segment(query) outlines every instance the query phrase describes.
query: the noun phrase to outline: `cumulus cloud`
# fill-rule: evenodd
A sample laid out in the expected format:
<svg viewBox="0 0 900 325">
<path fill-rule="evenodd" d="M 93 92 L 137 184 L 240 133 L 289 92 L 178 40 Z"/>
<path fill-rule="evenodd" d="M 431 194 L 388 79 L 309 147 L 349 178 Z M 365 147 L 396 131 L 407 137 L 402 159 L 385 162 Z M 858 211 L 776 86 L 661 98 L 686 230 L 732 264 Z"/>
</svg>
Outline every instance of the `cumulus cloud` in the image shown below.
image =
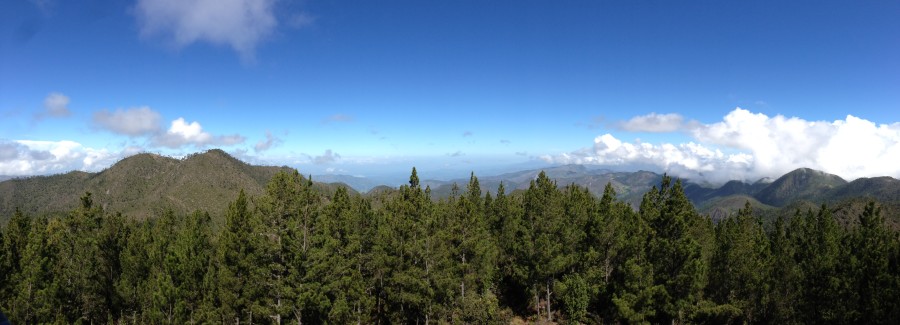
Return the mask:
<svg viewBox="0 0 900 325">
<path fill-rule="evenodd" d="M 204 131 L 199 123 L 195 121 L 188 124 L 183 118 L 179 118 L 171 122 L 170 128 L 164 133 L 158 134 L 151 139 L 152 145 L 173 148 L 177 148 L 188 145 L 192 145 L 196 147 L 217 146 L 227 146 L 242 143 L 246 140 L 243 136 L 237 135 L 214 136 Z"/>
<path fill-rule="evenodd" d="M 282 140 L 278 138 L 273 136 L 270 131 L 266 131 L 266 140 L 261 140 L 255 145 L 254 150 L 257 152 L 261 152 L 267 150 L 276 145 L 282 143 Z"/>
<path fill-rule="evenodd" d="M 332 163 L 336 162 L 337 160 L 341 158 L 341 156 L 337 153 L 333 152 L 331 149 L 327 149 L 324 153 L 323 155 L 313 157 L 313 161 L 314 163 L 320 165 Z"/>
<path fill-rule="evenodd" d="M 638 142 L 624 142 L 610 134 L 597 136 L 592 147 L 565 154 L 541 157 L 548 162 L 614 165 L 632 165 L 653 166 L 669 172 L 676 176 L 719 183 L 733 179 L 751 181 L 764 177 L 776 177 L 797 168 L 806 167 L 822 170 L 851 180 L 862 177 L 885 176 L 900 177 L 900 140 L 900 123 L 878 124 L 849 114 L 844 120 L 829 121 L 809 121 L 798 117 L 770 116 L 737 108 L 724 117 L 722 121 L 710 124 L 697 124 L 681 128 L 697 141 L 677 144 L 668 143 L 654 144 Z"/>
<path fill-rule="evenodd" d="M 8 141 L 0 140 L 0 175 L 17 176 L 24 176 L 62 173 L 74 170 L 89 171 L 97 171 L 110 165 L 121 158 L 134 153 L 128 149 L 118 152 L 114 152 L 104 149 L 97 149 L 85 147 L 75 141 L 34 141 L 24 140 Z"/>
<path fill-rule="evenodd" d="M 161 131 L 161 115 L 157 112 L 145 106 L 136 108 L 124 109 L 118 109 L 112 112 L 105 110 L 98 111 L 93 114 L 93 122 L 96 127 L 116 133 L 134 137 L 139 136 L 157 133 Z"/>
<path fill-rule="evenodd" d="M 63 94 L 54 92 L 50 94 L 45 98 L 43 103 L 44 109 L 36 115 L 36 119 L 53 118 L 59 118 L 71 116 L 71 112 L 68 107 L 70 101 L 69 97 Z"/>
<path fill-rule="evenodd" d="M 272 34 L 278 23 L 273 11 L 275 0 L 138 0 L 135 9 L 141 34 L 145 36 L 160 36 L 173 42 L 176 46 L 181 47 L 197 42 L 207 42 L 212 44 L 229 46 L 237 52 L 245 59 L 252 59 L 257 45 Z"/>
<path fill-rule="evenodd" d="M 684 118 L 681 115 L 672 113 L 670 114 L 661 114 L 651 113 L 647 115 L 637 116 L 627 121 L 621 122 L 618 126 L 621 130 L 636 132 L 673 132 L 682 128 Z"/>
</svg>

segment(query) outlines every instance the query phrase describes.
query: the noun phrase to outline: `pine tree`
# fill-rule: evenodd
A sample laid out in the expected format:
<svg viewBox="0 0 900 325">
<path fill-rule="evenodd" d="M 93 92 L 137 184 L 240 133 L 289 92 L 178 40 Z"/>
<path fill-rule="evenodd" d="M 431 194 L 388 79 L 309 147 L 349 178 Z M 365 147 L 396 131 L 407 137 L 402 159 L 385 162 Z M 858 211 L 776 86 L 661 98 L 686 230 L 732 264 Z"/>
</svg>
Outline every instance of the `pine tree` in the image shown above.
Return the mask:
<svg viewBox="0 0 900 325">
<path fill-rule="evenodd" d="M 282 172 L 277 173 L 269 182 L 266 189 L 266 195 L 257 200 L 258 215 L 261 219 L 254 224 L 256 236 L 253 241 L 258 243 L 261 267 L 259 276 L 263 282 L 264 290 L 264 295 L 256 307 L 255 313 L 276 323 L 280 323 L 290 315 L 296 293 L 290 281 L 304 276 L 298 275 L 292 278 L 291 273 L 298 270 L 292 269 L 292 262 L 296 260 L 295 255 L 301 253 L 290 249 L 296 226 L 301 225 L 300 218 L 301 211 L 310 190 L 306 182 L 295 169 L 294 173 Z M 303 241 L 307 237 L 300 236 Z M 305 230 L 309 227 L 300 230 Z"/>
<path fill-rule="evenodd" d="M 563 196 L 555 184 L 545 173 L 541 171 L 536 180 L 532 181 L 524 196 L 525 225 L 533 241 L 533 245 L 524 262 L 529 266 L 529 280 L 535 300 L 536 312 L 544 317 L 549 321 L 553 321 L 552 303 L 553 283 L 564 275 L 565 271 L 574 263 L 574 256 L 568 253 L 570 248 L 574 243 L 569 242 L 570 237 L 565 231 L 566 222 L 564 213 Z"/>
<path fill-rule="evenodd" d="M 839 276 L 838 265 L 840 258 L 840 231 L 836 222 L 827 206 L 823 205 L 817 214 L 810 210 L 802 220 L 796 223 L 792 222 L 792 232 L 797 232 L 795 239 L 795 244 L 797 248 L 796 257 L 802 276 L 800 285 L 799 320 L 805 323 L 826 323 L 837 322 L 842 316 L 842 309 L 840 295 L 842 282 Z"/>
<path fill-rule="evenodd" d="M 208 213 L 197 211 L 184 218 L 183 222 L 175 233 L 175 238 L 170 247 L 169 260 L 171 264 L 169 270 L 172 275 L 176 300 L 174 306 L 174 320 L 178 323 L 195 323 L 198 319 L 198 311 L 208 289 L 204 285 L 203 281 L 207 271 L 207 267 L 213 254 L 213 247 L 211 241 L 211 219 Z"/>
<path fill-rule="evenodd" d="M 319 217 L 309 256 L 310 274 L 316 277 L 315 281 L 320 283 L 324 301 L 323 319 L 320 321 L 346 324 L 354 322 L 359 323 L 363 322 L 363 308 L 369 305 L 362 265 L 364 257 L 360 251 L 364 250 L 361 223 L 362 212 L 352 200 L 346 188 L 339 186 L 330 203 Z"/>
<path fill-rule="evenodd" d="M 440 255 L 450 267 L 446 268 L 451 279 L 447 284 L 449 292 L 456 293 L 448 295 L 448 303 L 457 306 L 450 320 L 467 322 L 483 323 L 497 317 L 491 313 L 497 310 L 495 295 L 490 291 L 493 285 L 496 266 L 497 250 L 491 238 L 486 220 L 479 182 L 473 172 L 465 193 L 459 200 L 447 202 L 447 206 L 443 210 L 448 211 L 443 227 L 434 230 L 440 233 L 438 239 L 446 244 L 446 254 Z"/>
<path fill-rule="evenodd" d="M 651 230 L 647 250 L 648 258 L 653 264 L 654 284 L 664 287 L 663 295 L 656 302 L 657 317 L 653 321 L 660 322 L 674 322 L 681 323 L 689 318 L 702 297 L 702 289 L 705 282 L 706 264 L 702 257 L 702 248 L 697 239 L 692 237 L 690 225 L 700 223 L 694 219 L 700 219 L 684 194 L 680 180 L 673 184 L 669 176 L 664 176 L 659 189 L 654 188 L 644 196 L 640 213 L 650 226 Z"/>
<path fill-rule="evenodd" d="M 846 320 L 857 323 L 876 324 L 890 324 L 897 323 L 897 319 L 892 320 L 890 315 L 892 306 L 896 308 L 898 291 L 889 271 L 889 259 L 891 247 L 891 234 L 885 225 L 881 210 L 874 201 L 869 201 L 859 218 L 859 225 L 851 234 L 849 238 L 850 260 L 844 264 L 849 270 L 844 276 L 850 283 L 843 297 L 847 298 L 851 292 L 856 299 L 848 304 L 856 307 Z"/>
<path fill-rule="evenodd" d="M 748 200 L 743 208 L 739 210 L 736 216 L 720 221 L 716 230 L 717 249 L 713 260 L 711 272 L 711 283 L 708 289 L 718 304 L 725 304 L 743 312 L 739 315 L 729 315 L 733 317 L 737 317 L 737 321 L 751 323 L 758 321 L 764 317 L 767 295 L 767 279 L 770 262 L 769 244 L 762 227 L 761 221 L 754 217 L 752 208 Z"/>
<path fill-rule="evenodd" d="M 144 221 L 137 224 L 131 224 L 128 231 L 124 236 L 123 250 L 120 252 L 121 274 L 115 286 L 118 296 L 123 300 L 120 309 L 120 318 L 133 323 L 141 322 L 145 307 L 149 308 L 149 300 L 148 293 L 150 286 L 148 282 L 151 268 L 154 263 L 150 261 L 149 252 L 154 236 L 151 221 Z"/>
<path fill-rule="evenodd" d="M 534 244 L 530 239 L 531 235 L 526 226 L 522 209 L 521 196 L 510 196 L 505 193 L 505 184 L 501 183 L 498 188 L 496 197 L 493 201 L 491 212 L 494 216 L 496 224 L 492 232 L 498 246 L 498 265 L 499 279 L 498 292 L 501 304 L 508 306 L 519 313 L 523 313 L 535 302 L 530 299 L 531 287 L 529 280 L 529 268 L 527 260 Z"/>
<path fill-rule="evenodd" d="M 52 287 L 56 285 L 52 277 L 51 268 L 54 263 L 54 255 L 48 241 L 48 220 L 42 216 L 30 223 L 29 232 L 27 236 L 27 242 L 21 253 L 21 270 L 15 281 L 15 287 L 9 291 L 17 293 L 11 302 L 8 316 L 12 319 L 24 324 L 52 322 L 57 303 L 54 296 L 56 290 Z"/>
<path fill-rule="evenodd" d="M 60 286 L 62 316 L 69 322 L 79 321 L 83 322 L 104 321 L 110 316 L 110 312 L 106 294 L 111 291 L 107 286 L 108 282 L 104 270 L 109 262 L 104 260 L 104 256 L 100 249 L 100 237 L 98 233 L 101 226 L 103 215 L 102 209 L 94 204 L 90 193 L 86 193 L 81 199 L 81 206 L 70 213 L 62 220 L 62 227 L 58 235 L 54 240 L 58 244 L 57 257 L 58 262 L 54 269 L 54 277 L 58 283 L 65 284 Z"/>
<path fill-rule="evenodd" d="M 384 207 L 392 220 L 385 223 L 387 232 L 380 232 L 380 235 L 387 235 L 394 238 L 379 238 L 382 243 L 386 243 L 390 246 L 383 246 L 380 255 L 394 255 L 397 257 L 386 260 L 391 264 L 386 265 L 390 270 L 384 284 L 388 314 L 393 322 L 425 322 L 433 318 L 431 307 L 435 293 L 431 273 L 434 266 L 433 252 L 428 249 L 434 247 L 429 228 L 433 216 L 431 201 L 427 199 L 419 185 L 418 176 L 414 167 L 408 185 L 400 188 L 401 195 Z"/>
<path fill-rule="evenodd" d="M 769 236 L 772 258 L 772 265 L 768 274 L 769 282 L 768 286 L 770 295 L 767 320 L 776 323 L 789 323 L 795 319 L 798 302 L 799 284 L 801 276 L 800 271 L 795 259 L 796 248 L 792 231 L 793 227 L 789 228 L 784 217 L 779 215 Z M 802 214 L 797 209 L 791 223 L 802 221 Z"/>
<path fill-rule="evenodd" d="M 22 260 L 25 249 L 28 242 L 28 238 L 31 218 L 26 217 L 17 207 L 14 213 L 6 225 L 5 229 L 0 229 L 0 268 L 4 272 L 0 272 L 0 308 L 5 310 L 13 316 L 15 309 L 21 307 L 12 304 L 14 296 L 14 286 L 19 280 L 19 275 L 22 271 L 22 264 L 26 262 Z"/>
<path fill-rule="evenodd" d="M 216 280 L 218 284 L 217 292 L 219 312 L 223 322 L 231 322 L 252 321 L 253 317 L 251 307 L 261 290 L 256 270 L 259 266 L 257 262 L 259 252 L 255 250 L 254 239 L 252 213 L 247 196 L 242 189 L 235 201 L 229 205 L 226 215 L 226 224 L 220 236 L 217 254 L 218 263 Z"/>
</svg>

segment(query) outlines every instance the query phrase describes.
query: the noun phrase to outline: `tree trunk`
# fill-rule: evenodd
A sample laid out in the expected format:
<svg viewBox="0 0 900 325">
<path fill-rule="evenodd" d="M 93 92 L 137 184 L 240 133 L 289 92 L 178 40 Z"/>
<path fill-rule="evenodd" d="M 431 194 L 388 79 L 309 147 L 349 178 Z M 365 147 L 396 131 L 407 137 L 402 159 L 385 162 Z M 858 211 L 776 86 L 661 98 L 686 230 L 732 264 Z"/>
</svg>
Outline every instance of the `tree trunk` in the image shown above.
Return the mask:
<svg viewBox="0 0 900 325">
<path fill-rule="evenodd" d="M 547 282 L 546 291 L 546 302 L 547 318 L 548 322 L 552 322 L 551 306 L 550 299 L 551 292 L 550 289 L 551 280 L 548 278 Z"/>
</svg>

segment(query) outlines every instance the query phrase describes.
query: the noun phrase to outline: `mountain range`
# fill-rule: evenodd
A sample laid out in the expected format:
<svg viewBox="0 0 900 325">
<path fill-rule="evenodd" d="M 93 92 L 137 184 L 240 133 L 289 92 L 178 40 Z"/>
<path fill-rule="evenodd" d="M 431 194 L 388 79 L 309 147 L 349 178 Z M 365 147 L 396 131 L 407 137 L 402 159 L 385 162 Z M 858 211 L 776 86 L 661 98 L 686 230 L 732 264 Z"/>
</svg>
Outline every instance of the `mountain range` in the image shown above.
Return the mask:
<svg viewBox="0 0 900 325">
<path fill-rule="evenodd" d="M 75 171 L 58 175 L 8 179 L 0 182 L 0 220 L 9 217 L 17 207 L 29 214 L 65 212 L 74 207 L 83 192 L 92 192 L 96 201 L 109 210 L 140 218 L 151 216 L 162 206 L 180 212 L 189 212 L 197 209 L 220 215 L 241 189 L 252 195 L 262 194 L 269 179 L 278 171 L 293 171 L 290 167 L 256 166 L 247 164 L 217 149 L 179 159 L 145 153 L 126 158 L 97 174 Z M 835 175 L 807 168 L 800 168 L 773 180 L 764 179 L 751 183 L 731 181 L 718 187 L 682 180 L 685 193 L 700 212 L 718 219 L 731 214 L 748 202 L 758 211 L 788 214 L 827 202 L 838 213 L 854 213 L 865 200 L 874 199 L 882 203 L 887 211 L 900 211 L 900 180 L 889 177 L 862 178 L 849 182 Z M 648 171 L 625 172 L 580 165 L 566 165 L 512 172 L 493 176 L 477 175 L 482 191 L 494 193 L 502 181 L 508 194 L 526 189 L 542 170 L 560 186 L 573 184 L 588 188 L 594 195 L 601 195 L 606 184 L 612 184 L 619 198 L 637 207 L 644 193 L 659 183 L 663 175 Z M 329 192 L 340 186 L 349 187 L 366 194 L 393 190 L 366 178 L 340 175 L 312 175 L 319 188 Z M 450 197 L 454 186 L 464 192 L 468 177 L 446 181 L 425 179 L 421 184 L 432 188 L 432 198 L 439 199 Z"/>
<path fill-rule="evenodd" d="M 94 200 L 110 211 L 120 212 L 131 217 L 142 218 L 156 214 L 160 208 L 169 208 L 180 213 L 188 213 L 197 210 L 207 211 L 212 214 L 221 214 L 242 188 L 249 195 L 263 195 L 267 183 L 278 171 L 293 171 L 289 167 L 255 166 L 243 162 L 218 149 L 203 153 L 193 154 L 179 159 L 147 153 L 130 156 L 97 173 L 74 171 L 63 174 L 10 179 L 0 182 L 0 219 L 7 218 L 18 208 L 27 214 L 58 213 L 72 210 L 85 192 L 91 192 Z M 331 191 L 332 186 L 319 182 L 320 187 Z"/>
</svg>

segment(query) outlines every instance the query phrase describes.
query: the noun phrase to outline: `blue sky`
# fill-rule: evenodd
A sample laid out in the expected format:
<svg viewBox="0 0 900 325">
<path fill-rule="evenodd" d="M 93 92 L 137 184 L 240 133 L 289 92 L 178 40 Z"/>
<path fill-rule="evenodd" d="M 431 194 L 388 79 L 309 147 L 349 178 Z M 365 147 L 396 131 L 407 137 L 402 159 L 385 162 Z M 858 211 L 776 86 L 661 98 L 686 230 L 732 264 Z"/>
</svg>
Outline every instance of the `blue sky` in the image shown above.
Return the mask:
<svg viewBox="0 0 900 325">
<path fill-rule="evenodd" d="M 337 173 L 368 176 L 406 173 L 414 165 L 439 174 L 495 171 L 510 166 L 574 163 L 651 167 L 686 177 L 714 181 L 774 176 L 797 167 L 815 167 L 849 178 L 880 175 L 900 176 L 900 167 L 867 163 L 864 159 L 886 161 L 900 157 L 900 3 L 893 1 L 482 1 L 94 0 L 90 1 L 16 0 L 0 3 L 0 175 L 53 174 L 73 169 L 98 170 L 127 155 L 145 151 L 177 156 L 218 146 L 252 163 L 290 165 L 310 173 Z M 852 160 L 837 152 L 866 149 Z M 856 139 L 870 139 L 874 145 L 857 146 Z"/>
</svg>

